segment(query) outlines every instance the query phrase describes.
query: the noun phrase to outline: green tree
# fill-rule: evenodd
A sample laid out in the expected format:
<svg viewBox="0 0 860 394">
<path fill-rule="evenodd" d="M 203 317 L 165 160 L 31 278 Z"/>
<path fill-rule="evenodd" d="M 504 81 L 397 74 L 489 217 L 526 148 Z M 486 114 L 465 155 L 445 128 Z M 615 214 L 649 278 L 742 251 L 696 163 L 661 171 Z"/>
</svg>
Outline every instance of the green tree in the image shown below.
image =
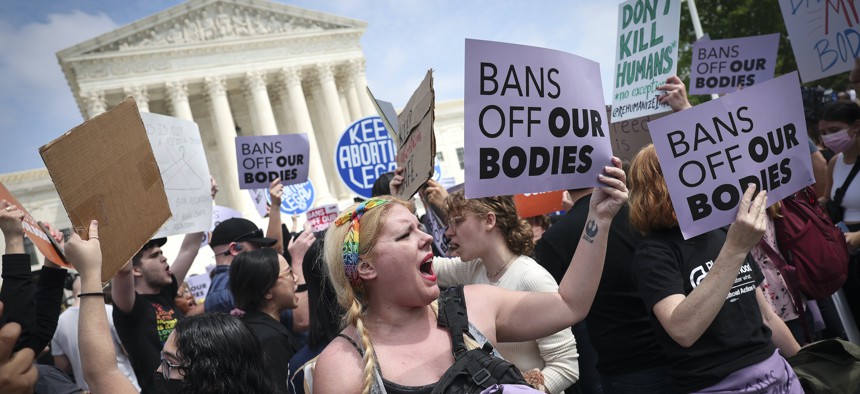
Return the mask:
<svg viewBox="0 0 860 394">
<path fill-rule="evenodd" d="M 778 1 L 774 0 L 698 0 L 696 4 L 703 31 L 712 39 L 724 39 L 778 33 L 780 38 L 775 71 L 775 77 L 798 70 Z M 682 5 L 680 26 L 678 74 L 689 87 L 690 68 L 692 57 L 692 44 L 696 39 L 687 1 L 683 1 Z M 836 91 L 846 90 L 849 85 L 847 72 L 809 83 L 804 86 L 819 86 Z M 690 96 L 691 103 L 695 105 L 710 99 L 710 96 Z"/>
</svg>

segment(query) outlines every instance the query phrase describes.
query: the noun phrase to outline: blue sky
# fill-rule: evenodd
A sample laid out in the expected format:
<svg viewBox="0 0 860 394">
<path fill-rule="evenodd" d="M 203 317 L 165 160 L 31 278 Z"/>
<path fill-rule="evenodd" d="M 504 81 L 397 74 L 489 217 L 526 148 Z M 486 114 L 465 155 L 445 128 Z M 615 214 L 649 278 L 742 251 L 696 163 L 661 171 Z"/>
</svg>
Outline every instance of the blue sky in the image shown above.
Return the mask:
<svg viewBox="0 0 860 394">
<path fill-rule="evenodd" d="M 433 68 L 437 101 L 463 98 L 464 38 L 475 38 L 552 48 L 576 54 L 600 62 L 605 98 L 609 102 L 611 73 L 617 28 L 617 6 L 622 1 L 572 0 L 307 0 L 274 1 L 366 21 L 368 26 L 362 42 L 367 62 L 367 80 L 375 95 L 400 107 L 404 105 L 429 68 Z M 58 51 L 181 3 L 176 0 L 3 0 L 0 4 L 0 174 L 44 167 L 37 148 L 52 140 L 83 121 L 54 54 Z"/>
</svg>

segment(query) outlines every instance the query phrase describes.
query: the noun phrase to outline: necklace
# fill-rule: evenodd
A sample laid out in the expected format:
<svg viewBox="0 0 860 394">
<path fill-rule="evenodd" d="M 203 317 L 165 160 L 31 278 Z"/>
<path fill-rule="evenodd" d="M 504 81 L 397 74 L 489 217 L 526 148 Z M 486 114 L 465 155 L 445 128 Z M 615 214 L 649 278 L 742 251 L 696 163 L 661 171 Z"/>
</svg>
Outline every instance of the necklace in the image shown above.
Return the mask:
<svg viewBox="0 0 860 394">
<path fill-rule="evenodd" d="M 488 278 L 492 279 L 499 275 L 517 256 L 515 253 L 501 268 L 494 273 L 492 274 L 488 274 Z"/>
</svg>

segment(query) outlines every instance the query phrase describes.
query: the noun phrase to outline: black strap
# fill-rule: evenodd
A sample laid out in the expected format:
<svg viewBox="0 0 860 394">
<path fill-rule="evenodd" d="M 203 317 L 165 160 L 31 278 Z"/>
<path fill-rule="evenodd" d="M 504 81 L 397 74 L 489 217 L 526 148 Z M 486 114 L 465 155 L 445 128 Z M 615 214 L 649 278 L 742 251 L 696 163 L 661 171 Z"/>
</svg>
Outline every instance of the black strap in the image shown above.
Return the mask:
<svg viewBox="0 0 860 394">
<path fill-rule="evenodd" d="M 841 203 L 846 193 L 848 188 L 860 169 L 860 155 L 855 160 L 854 164 L 850 172 L 843 183 L 840 187 L 836 189 L 834 196 L 833 201 L 837 206 L 841 206 Z"/>
<path fill-rule="evenodd" d="M 341 337 L 345 339 L 351 343 L 352 345 L 358 352 L 363 358 L 364 354 L 364 350 L 350 337 L 341 333 L 340 332 L 337 336 Z"/>
<path fill-rule="evenodd" d="M 451 335 L 452 341 L 452 351 L 455 358 L 459 359 L 467 350 L 463 336 L 463 332 L 468 329 L 468 320 L 463 290 L 462 285 L 447 289 L 441 296 L 439 302 L 439 307 L 437 319 L 437 324 L 448 329 Z"/>
<path fill-rule="evenodd" d="M 785 280 L 786 285 L 793 301 L 794 310 L 798 314 L 802 327 L 805 339 L 808 343 L 812 343 L 812 338 L 807 323 L 804 309 L 800 307 L 803 301 L 795 275 L 786 269 L 787 264 L 783 258 L 762 238 L 759 243 L 775 266 L 782 275 Z"/>
</svg>

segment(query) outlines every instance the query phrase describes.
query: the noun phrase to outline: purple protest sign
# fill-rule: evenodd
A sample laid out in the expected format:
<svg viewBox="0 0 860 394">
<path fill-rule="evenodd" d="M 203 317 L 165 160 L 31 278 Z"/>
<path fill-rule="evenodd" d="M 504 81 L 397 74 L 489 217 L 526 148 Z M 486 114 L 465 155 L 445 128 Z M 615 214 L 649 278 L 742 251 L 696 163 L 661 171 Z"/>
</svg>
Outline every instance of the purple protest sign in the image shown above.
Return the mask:
<svg viewBox="0 0 860 394">
<path fill-rule="evenodd" d="M 650 122 L 651 134 L 681 230 L 686 239 L 734 222 L 740 201 L 748 184 L 752 183 L 768 191 L 768 204 L 772 204 L 814 182 L 805 121 L 797 72 L 793 72 L 729 95 Z"/>
<path fill-rule="evenodd" d="M 466 197 L 471 198 L 597 186 L 597 176 L 610 161 L 612 155 L 598 63 L 572 54 L 554 50 L 513 44 L 467 39 L 465 61 L 465 173 Z"/>
<path fill-rule="evenodd" d="M 239 179 L 240 189 L 250 189 L 263 188 L 268 189 L 269 185 L 275 178 L 280 177 L 282 184 L 287 185 L 302 183 L 308 180 L 309 148 L 308 138 L 306 134 L 289 134 L 287 135 L 253 136 L 238 136 L 235 140 L 237 160 L 239 171 Z"/>
<path fill-rule="evenodd" d="M 774 34 L 719 40 L 697 40 L 693 46 L 689 93 L 698 95 L 731 93 L 737 91 L 740 86 L 747 87 L 773 78 L 779 41 L 779 33 Z"/>
</svg>

